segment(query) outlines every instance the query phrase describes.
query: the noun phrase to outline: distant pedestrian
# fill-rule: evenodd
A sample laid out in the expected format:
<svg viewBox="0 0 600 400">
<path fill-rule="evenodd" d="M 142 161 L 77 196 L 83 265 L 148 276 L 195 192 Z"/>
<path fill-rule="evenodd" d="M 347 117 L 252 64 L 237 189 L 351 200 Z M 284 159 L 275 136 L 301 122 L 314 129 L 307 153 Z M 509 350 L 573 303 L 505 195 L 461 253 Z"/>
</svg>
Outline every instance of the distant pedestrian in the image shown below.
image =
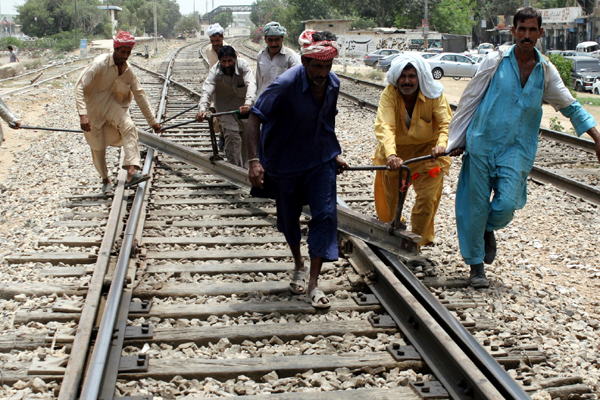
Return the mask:
<svg viewBox="0 0 600 400">
<path fill-rule="evenodd" d="M 130 187 L 149 179 L 150 177 L 137 171 L 141 166 L 137 129 L 128 111 L 133 97 L 149 125 L 158 133 L 161 129 L 147 98 L 133 70 L 129 66 L 127 61 L 135 44 L 135 38 L 127 32 L 120 31 L 114 40 L 114 51 L 97 57 L 82 73 L 75 86 L 76 102 L 82 129 L 87 142 L 91 146 L 93 162 L 102 179 L 102 192 L 107 193 L 112 191 L 106 161 L 106 147 L 111 146 L 124 146 L 124 155 L 123 168 L 127 170 L 126 187 Z"/>
<path fill-rule="evenodd" d="M 10 51 L 10 56 L 9 54 L 10 59 L 10 63 L 19 62 L 21 62 L 20 61 L 17 56 L 16 52 L 12 46 L 8 46 L 8 50 Z"/>
</svg>

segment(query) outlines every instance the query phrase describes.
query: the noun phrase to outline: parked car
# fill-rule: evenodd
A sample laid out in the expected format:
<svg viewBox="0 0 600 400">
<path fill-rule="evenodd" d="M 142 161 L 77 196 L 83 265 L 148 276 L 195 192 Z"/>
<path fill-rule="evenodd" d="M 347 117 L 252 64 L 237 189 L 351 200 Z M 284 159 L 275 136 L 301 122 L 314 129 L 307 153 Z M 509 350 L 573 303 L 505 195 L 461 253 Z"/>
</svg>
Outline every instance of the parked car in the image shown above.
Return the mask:
<svg viewBox="0 0 600 400">
<path fill-rule="evenodd" d="M 592 86 L 592 93 L 598 95 L 600 95 L 600 78 L 596 78 Z"/>
<path fill-rule="evenodd" d="M 571 57 L 575 56 L 588 57 L 594 58 L 591 53 L 581 52 L 582 51 L 564 50 L 566 51 L 561 51 L 560 54 L 564 57 Z"/>
<path fill-rule="evenodd" d="M 490 43 L 482 43 L 478 46 L 477 51 L 477 53 L 480 54 L 488 54 L 488 53 L 493 51 L 494 49 L 494 45 Z"/>
<path fill-rule="evenodd" d="M 443 53 L 430 58 L 426 60 L 431 66 L 434 79 L 440 79 L 444 76 L 459 77 L 473 77 L 478 70 L 479 64 L 476 63 L 471 59 L 465 55 L 453 53 Z"/>
<path fill-rule="evenodd" d="M 488 55 L 472 54 L 463 54 L 472 60 L 477 64 L 481 63 L 481 61 Z"/>
<path fill-rule="evenodd" d="M 392 54 L 381 58 L 376 67 L 377 68 L 385 72 L 389 70 L 392 61 L 402 53 L 397 53 L 399 54 Z"/>
<path fill-rule="evenodd" d="M 395 49 L 381 49 L 372 53 L 365 55 L 364 60 L 365 65 L 369 66 L 376 67 L 380 59 L 381 59 L 386 56 L 394 54 L 399 54 L 400 52 L 399 50 Z"/>
<path fill-rule="evenodd" d="M 577 56 L 570 57 L 564 57 L 572 61 L 573 66 L 571 78 L 571 82 L 576 91 L 593 91 L 593 84 L 596 78 L 600 77 L 600 61 L 594 58 Z"/>
<path fill-rule="evenodd" d="M 383 71 L 388 71 L 391 65 L 391 62 L 398 56 L 404 52 L 400 52 L 399 54 L 393 54 L 380 59 L 377 68 Z M 426 59 L 438 55 L 435 53 L 418 52 L 410 51 L 406 54 L 418 55 Z"/>
</svg>

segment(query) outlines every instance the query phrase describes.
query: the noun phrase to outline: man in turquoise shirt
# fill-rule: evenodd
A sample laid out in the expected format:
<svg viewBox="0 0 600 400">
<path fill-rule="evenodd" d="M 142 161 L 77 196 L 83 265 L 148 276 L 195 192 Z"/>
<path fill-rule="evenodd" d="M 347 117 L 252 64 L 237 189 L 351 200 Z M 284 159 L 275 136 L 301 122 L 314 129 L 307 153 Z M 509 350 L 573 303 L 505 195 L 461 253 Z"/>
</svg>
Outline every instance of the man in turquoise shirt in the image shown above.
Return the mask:
<svg viewBox="0 0 600 400">
<path fill-rule="evenodd" d="M 557 77 L 556 70 L 535 48 L 536 43 L 543 33 L 541 14 L 535 8 L 527 7 L 518 10 L 514 17 L 513 35 L 517 43 L 503 53 L 496 54 L 497 63 L 485 72 L 479 71 L 478 75 L 489 74 L 489 84 L 472 116 L 466 132 L 466 148 L 457 189 L 456 204 L 456 216 L 460 249 L 465 262 L 471 266 L 470 285 L 477 288 L 490 286 L 484 272 L 484 263 L 491 264 L 496 256 L 496 243 L 494 231 L 507 226 L 513 218 L 515 210 L 523 208 L 526 202 L 527 191 L 526 180 L 534 162 L 538 143 L 538 135 L 542 114 L 542 100 L 547 101 L 570 119 L 578 135 L 587 132 L 595 141 L 597 155 L 600 161 L 600 135 L 595 127 L 596 123 L 592 116 L 570 95 Z M 463 97 L 475 97 L 474 91 L 482 88 L 476 77 L 467 88 Z M 491 202 L 489 196 L 494 193 Z"/>
</svg>

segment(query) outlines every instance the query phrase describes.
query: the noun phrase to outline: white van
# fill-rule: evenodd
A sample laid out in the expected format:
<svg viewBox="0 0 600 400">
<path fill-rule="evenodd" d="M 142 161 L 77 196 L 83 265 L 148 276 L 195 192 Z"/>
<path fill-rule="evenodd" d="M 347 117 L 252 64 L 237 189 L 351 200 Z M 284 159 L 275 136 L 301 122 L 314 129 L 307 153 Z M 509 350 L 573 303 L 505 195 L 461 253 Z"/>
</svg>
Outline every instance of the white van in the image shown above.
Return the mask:
<svg viewBox="0 0 600 400">
<path fill-rule="evenodd" d="M 593 41 L 585 41 L 587 42 L 582 42 L 577 45 L 576 47 L 576 51 L 589 53 L 596 52 L 600 50 L 600 46 L 597 42 Z"/>
</svg>

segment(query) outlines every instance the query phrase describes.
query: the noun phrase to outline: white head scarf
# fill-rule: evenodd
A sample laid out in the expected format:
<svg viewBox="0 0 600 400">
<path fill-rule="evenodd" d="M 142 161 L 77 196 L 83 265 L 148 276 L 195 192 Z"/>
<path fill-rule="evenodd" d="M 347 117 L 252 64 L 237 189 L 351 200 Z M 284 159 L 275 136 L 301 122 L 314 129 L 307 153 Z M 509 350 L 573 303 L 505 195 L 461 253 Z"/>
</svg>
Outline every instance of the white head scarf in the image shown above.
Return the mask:
<svg viewBox="0 0 600 400">
<path fill-rule="evenodd" d="M 217 33 L 223 35 L 224 31 L 224 30 L 220 25 L 219 23 L 214 23 L 216 24 L 213 24 L 208 27 L 206 32 L 208 37 L 212 36 Z"/>
<path fill-rule="evenodd" d="M 441 95 L 444 89 L 443 85 L 433 79 L 430 64 L 425 61 L 420 55 L 414 55 L 405 52 L 392 60 L 390 68 L 386 74 L 386 82 L 397 87 L 397 83 L 400 76 L 407 64 L 414 66 L 417 72 L 419 83 L 419 89 L 424 96 L 430 99 L 436 99 Z"/>
</svg>

